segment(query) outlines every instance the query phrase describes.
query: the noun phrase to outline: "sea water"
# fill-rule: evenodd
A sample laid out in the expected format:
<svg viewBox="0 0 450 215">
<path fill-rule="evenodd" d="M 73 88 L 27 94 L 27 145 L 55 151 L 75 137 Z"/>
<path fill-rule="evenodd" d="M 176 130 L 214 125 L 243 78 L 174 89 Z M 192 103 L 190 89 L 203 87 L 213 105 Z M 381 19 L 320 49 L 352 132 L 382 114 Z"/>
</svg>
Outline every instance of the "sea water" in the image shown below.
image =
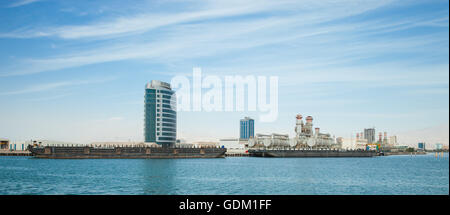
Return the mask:
<svg viewBox="0 0 450 215">
<path fill-rule="evenodd" d="M 289 194 L 311 195 L 320 194 L 409 194 L 449 194 L 449 166 L 448 153 L 436 158 L 434 152 L 426 155 L 405 155 L 365 158 L 272 158 L 232 157 L 213 159 L 57 159 L 38 159 L 30 157 L 0 157 L 0 194 L 150 194 Z"/>
</svg>

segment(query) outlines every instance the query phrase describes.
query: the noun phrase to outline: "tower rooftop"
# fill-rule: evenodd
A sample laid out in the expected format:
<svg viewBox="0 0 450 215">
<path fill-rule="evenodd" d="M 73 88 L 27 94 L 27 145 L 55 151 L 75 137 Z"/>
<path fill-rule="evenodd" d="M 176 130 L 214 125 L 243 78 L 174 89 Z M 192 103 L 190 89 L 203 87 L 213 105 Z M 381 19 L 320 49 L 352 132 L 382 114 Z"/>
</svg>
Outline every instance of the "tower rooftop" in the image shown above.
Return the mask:
<svg viewBox="0 0 450 215">
<path fill-rule="evenodd" d="M 151 82 L 146 84 L 146 89 L 163 89 L 172 90 L 170 84 L 168 83 L 156 80 L 152 80 Z"/>
</svg>

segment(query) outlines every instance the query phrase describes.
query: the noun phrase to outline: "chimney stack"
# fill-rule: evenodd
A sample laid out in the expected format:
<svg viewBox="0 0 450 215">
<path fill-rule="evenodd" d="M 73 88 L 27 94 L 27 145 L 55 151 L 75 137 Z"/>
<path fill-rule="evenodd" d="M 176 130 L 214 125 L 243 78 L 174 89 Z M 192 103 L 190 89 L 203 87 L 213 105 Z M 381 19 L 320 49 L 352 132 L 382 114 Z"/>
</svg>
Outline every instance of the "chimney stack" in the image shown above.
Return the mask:
<svg viewBox="0 0 450 215">
<path fill-rule="evenodd" d="M 306 119 L 307 124 L 308 123 L 312 123 L 313 119 L 312 116 L 307 116 Z"/>
</svg>

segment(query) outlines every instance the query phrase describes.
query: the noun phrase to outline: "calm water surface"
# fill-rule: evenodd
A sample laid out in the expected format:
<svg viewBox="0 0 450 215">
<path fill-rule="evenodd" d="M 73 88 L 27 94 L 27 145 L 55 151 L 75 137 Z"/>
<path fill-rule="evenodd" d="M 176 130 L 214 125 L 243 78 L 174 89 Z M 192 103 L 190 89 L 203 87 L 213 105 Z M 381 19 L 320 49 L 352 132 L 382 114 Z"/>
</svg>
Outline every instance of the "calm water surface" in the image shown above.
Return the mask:
<svg viewBox="0 0 450 215">
<path fill-rule="evenodd" d="M 434 154 L 412 156 L 408 155 L 367 158 L 267 158 L 235 157 L 220 159 L 98 159 L 86 160 L 61 160 L 39 159 L 27 157 L 0 157 L 0 194 L 444 194 L 449 195 L 449 167 L 448 152 L 441 158 L 435 158 Z"/>
</svg>

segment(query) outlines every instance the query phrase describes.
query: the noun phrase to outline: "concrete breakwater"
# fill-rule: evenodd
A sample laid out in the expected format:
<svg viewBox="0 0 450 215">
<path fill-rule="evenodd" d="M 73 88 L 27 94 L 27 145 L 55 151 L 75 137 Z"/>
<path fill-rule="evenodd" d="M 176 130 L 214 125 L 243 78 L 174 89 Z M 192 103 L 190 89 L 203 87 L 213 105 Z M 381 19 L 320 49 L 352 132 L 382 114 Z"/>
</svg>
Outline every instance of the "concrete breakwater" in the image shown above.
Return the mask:
<svg viewBox="0 0 450 215">
<path fill-rule="evenodd" d="M 34 157 L 39 158 L 62 159 L 101 159 L 105 158 L 114 159 L 122 158 L 126 159 L 137 158 L 190 158 L 221 158 L 225 157 L 226 149 L 222 148 L 172 148 L 150 147 L 117 147 L 103 148 L 75 146 L 73 147 L 61 147 L 48 146 L 44 147 L 31 147 L 29 149 Z"/>
<path fill-rule="evenodd" d="M 314 150 L 280 149 L 275 149 L 271 150 L 263 149 L 250 149 L 249 152 L 250 156 L 255 157 L 372 157 L 377 155 L 376 151 L 352 150 Z"/>
<path fill-rule="evenodd" d="M 31 152 L 27 150 L 14 151 L 8 150 L 0 150 L 0 156 L 31 156 Z"/>
<path fill-rule="evenodd" d="M 428 153 L 425 152 L 384 152 L 385 157 L 386 156 L 395 155 L 424 155 Z"/>
</svg>

